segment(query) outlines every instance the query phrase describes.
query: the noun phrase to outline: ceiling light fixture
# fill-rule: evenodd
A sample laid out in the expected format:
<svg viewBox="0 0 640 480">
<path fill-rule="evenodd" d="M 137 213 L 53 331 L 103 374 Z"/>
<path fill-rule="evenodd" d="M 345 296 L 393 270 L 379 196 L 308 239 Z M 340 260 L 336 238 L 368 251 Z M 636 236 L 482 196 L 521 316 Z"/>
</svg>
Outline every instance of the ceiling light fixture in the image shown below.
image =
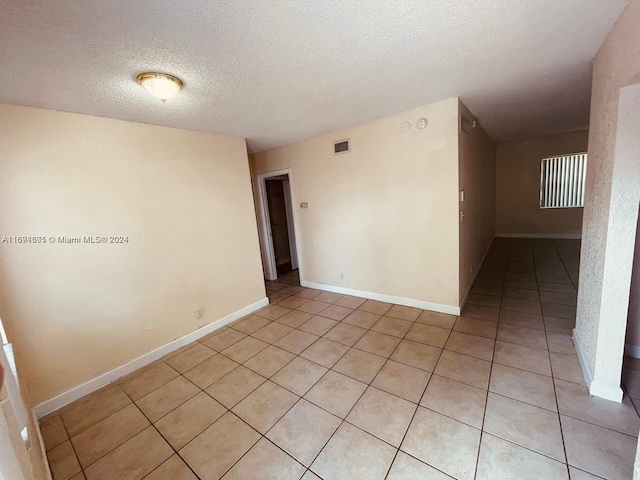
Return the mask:
<svg viewBox="0 0 640 480">
<path fill-rule="evenodd" d="M 175 96 L 182 87 L 184 83 L 178 78 L 168 74 L 156 72 L 144 72 L 137 75 L 136 79 L 138 83 L 148 91 L 152 95 L 160 99 L 163 103 Z"/>
</svg>

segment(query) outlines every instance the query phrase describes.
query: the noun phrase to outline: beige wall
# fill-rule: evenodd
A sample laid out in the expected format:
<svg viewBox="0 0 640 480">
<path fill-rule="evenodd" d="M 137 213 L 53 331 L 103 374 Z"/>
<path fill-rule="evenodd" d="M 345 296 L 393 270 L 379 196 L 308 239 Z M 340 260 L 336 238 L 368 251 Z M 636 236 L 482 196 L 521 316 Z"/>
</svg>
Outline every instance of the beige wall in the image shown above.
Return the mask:
<svg viewBox="0 0 640 480">
<path fill-rule="evenodd" d="M 245 143 L 243 139 L 17 106 L 0 105 L 0 235 L 68 236 L 85 235 L 127 235 L 128 244 L 0 244 L 0 314 L 16 351 L 18 365 L 32 406 L 265 297 Z M 205 318 L 197 319 L 195 313 L 201 305 L 205 310 Z"/>
<path fill-rule="evenodd" d="M 496 145 L 479 123 L 476 128 L 471 128 L 469 132 L 461 131 L 459 135 L 459 190 L 464 191 L 464 201 L 460 198 L 460 211 L 464 213 L 464 218 L 460 225 L 460 241 L 459 289 L 461 301 L 470 287 L 475 274 L 481 263 L 493 239 L 495 231 L 496 156 Z M 459 102 L 460 114 L 465 116 L 470 122 L 475 118 L 464 104 Z"/>
<path fill-rule="evenodd" d="M 541 209 L 539 205 L 540 185 L 540 165 L 543 158 L 556 155 L 587 152 L 589 130 L 542 137 L 523 141 L 501 144 L 497 146 L 496 189 L 496 234 L 566 234 L 581 235 L 583 208 L 553 209 Z"/>
<path fill-rule="evenodd" d="M 458 99 L 454 98 L 365 124 L 253 155 L 252 171 L 256 174 L 291 168 L 291 185 L 295 219 L 299 235 L 299 253 L 301 277 L 307 281 L 457 307 L 459 300 L 458 260 Z M 334 156 L 332 141 L 350 138 L 352 152 Z M 420 117 L 428 118 L 428 128 L 420 131 L 414 126 Z M 399 130 L 403 121 L 411 121 L 412 129 L 404 134 Z M 300 202 L 308 202 L 309 209 L 300 209 Z"/>
<path fill-rule="evenodd" d="M 619 365 L 621 358 L 608 358 L 608 355 L 618 355 L 609 349 L 608 340 L 623 340 L 626 317 L 603 320 L 609 313 L 603 299 L 604 276 L 610 274 L 621 278 L 622 272 L 609 265 L 605 270 L 605 262 L 621 256 L 622 252 L 611 247 L 607 240 L 611 219 L 610 213 L 621 216 L 638 209 L 638 205 L 616 204 L 611 212 L 612 181 L 614 176 L 615 143 L 618 130 L 618 113 L 620 89 L 640 79 L 640 1 L 632 0 L 621 15 L 596 56 L 594 64 L 589 137 L 589 152 L 580 275 L 580 286 L 578 296 L 577 323 L 578 347 L 582 352 L 591 371 L 596 375 L 609 361 Z M 635 220 L 632 225 L 616 228 L 617 232 L 627 231 L 635 233 Z M 637 189 L 636 184 L 627 188 Z M 627 305 L 617 306 L 626 309 Z"/>
</svg>

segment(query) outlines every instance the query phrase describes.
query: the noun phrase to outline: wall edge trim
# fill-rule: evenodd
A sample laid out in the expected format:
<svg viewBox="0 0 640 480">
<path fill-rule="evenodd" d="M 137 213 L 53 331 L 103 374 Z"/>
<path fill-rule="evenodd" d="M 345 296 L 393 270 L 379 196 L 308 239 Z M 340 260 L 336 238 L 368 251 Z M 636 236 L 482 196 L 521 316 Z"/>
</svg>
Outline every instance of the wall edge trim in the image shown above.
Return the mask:
<svg viewBox="0 0 640 480">
<path fill-rule="evenodd" d="M 37 418 L 41 418 L 115 381 L 177 350 L 182 347 L 199 339 L 269 304 L 269 298 L 264 298 L 210 323 L 130 361 L 66 391 L 40 403 L 33 408 Z"/>
<path fill-rule="evenodd" d="M 480 271 L 482 266 L 484 263 L 493 243 L 495 236 L 494 236 L 489 243 L 477 268 L 472 278 L 462 299 L 459 307 L 461 312 L 465 305 L 468 297 Z"/>
<path fill-rule="evenodd" d="M 590 395 L 616 402 L 621 404 L 623 397 L 623 392 L 620 386 L 605 384 L 595 379 L 582 350 L 580 339 L 577 329 L 573 329 L 573 339 L 576 350 L 585 381 L 588 387 Z"/>
<path fill-rule="evenodd" d="M 418 308 L 453 315 L 460 315 L 460 307 L 456 306 L 440 304 L 402 297 L 364 291 L 343 287 L 324 284 L 301 280 L 300 284 L 305 287 L 336 293 L 355 296 L 390 303 Z"/>
<path fill-rule="evenodd" d="M 548 234 L 510 233 L 496 233 L 494 237 L 505 238 L 532 238 L 555 239 L 582 239 L 582 233 L 574 234 Z"/>
</svg>

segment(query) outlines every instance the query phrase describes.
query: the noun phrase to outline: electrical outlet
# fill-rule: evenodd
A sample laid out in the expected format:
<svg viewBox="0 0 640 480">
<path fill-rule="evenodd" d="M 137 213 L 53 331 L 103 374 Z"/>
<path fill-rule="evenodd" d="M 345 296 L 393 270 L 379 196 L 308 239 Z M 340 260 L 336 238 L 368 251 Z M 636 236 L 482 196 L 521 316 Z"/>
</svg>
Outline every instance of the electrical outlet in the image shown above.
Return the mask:
<svg viewBox="0 0 640 480">
<path fill-rule="evenodd" d="M 197 310 L 196 311 L 196 318 L 201 319 L 199 318 L 203 318 L 204 314 L 204 309 L 205 308 L 201 307 Z"/>
<path fill-rule="evenodd" d="M 345 279 L 345 275 L 344 272 L 340 272 L 339 276 L 342 281 Z"/>
</svg>

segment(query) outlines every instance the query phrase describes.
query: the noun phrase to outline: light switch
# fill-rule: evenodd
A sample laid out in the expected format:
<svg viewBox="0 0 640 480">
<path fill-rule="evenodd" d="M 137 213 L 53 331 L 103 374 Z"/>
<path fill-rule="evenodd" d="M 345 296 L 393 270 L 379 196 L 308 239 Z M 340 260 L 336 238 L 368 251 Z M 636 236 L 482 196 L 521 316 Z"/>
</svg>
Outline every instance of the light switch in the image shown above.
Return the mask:
<svg viewBox="0 0 640 480">
<path fill-rule="evenodd" d="M 308 207 L 308 203 L 306 202 L 302 202 L 304 203 L 300 203 L 300 208 L 303 209 L 307 209 Z"/>
</svg>

